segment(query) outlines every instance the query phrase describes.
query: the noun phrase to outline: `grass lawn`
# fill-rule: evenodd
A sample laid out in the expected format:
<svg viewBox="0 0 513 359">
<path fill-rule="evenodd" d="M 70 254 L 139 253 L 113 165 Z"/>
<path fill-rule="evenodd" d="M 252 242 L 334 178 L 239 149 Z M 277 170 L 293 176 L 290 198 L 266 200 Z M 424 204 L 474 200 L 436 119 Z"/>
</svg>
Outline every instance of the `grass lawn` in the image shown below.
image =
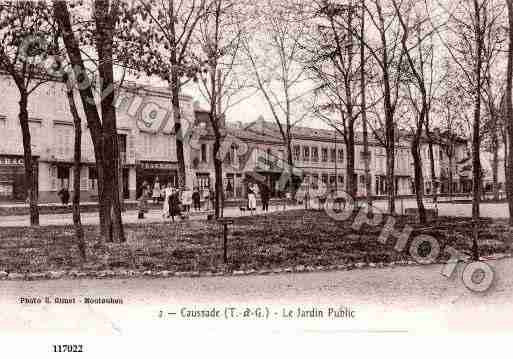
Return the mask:
<svg viewBox="0 0 513 359">
<path fill-rule="evenodd" d="M 332 265 L 356 263 L 386 263 L 394 261 L 411 260 L 407 250 L 399 254 L 393 249 L 397 239 L 391 237 L 385 246 L 376 240 L 383 226 L 364 226 L 360 232 L 352 231 L 350 221 L 338 222 L 328 217 L 324 212 L 297 210 L 253 217 L 233 218 L 234 223 L 229 226 L 228 249 L 228 264 L 223 264 L 222 227 L 215 222 L 199 221 L 186 221 L 173 224 L 168 223 L 143 225 L 129 224 L 125 225 L 128 241 L 122 244 L 100 242 L 96 226 L 85 226 L 85 234 L 87 241 L 87 262 L 81 263 L 71 226 L 59 226 L 35 228 L 3 228 L 0 232 L 0 270 L 23 273 L 53 270 L 102 270 L 123 268 L 127 269 L 183 271 L 257 270 L 281 267 Z M 439 218 L 423 228 L 407 217 L 398 217 L 395 229 L 402 229 L 405 223 L 410 223 L 415 228 L 409 240 L 419 233 L 429 234 L 437 238 L 442 249 L 447 244 L 461 251 L 470 253 L 471 243 L 471 219 L 459 218 Z M 502 221 L 483 219 L 480 228 L 480 252 L 481 256 L 496 253 L 512 252 L 513 231 Z M 448 259 L 447 255 L 441 254 L 440 259 Z"/>
</svg>

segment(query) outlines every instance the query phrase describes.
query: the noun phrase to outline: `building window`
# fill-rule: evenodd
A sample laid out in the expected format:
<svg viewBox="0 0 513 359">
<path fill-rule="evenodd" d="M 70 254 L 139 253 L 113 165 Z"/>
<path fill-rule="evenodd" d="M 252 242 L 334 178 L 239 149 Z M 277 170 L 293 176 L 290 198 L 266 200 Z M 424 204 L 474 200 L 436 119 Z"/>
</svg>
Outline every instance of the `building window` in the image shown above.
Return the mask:
<svg viewBox="0 0 513 359">
<path fill-rule="evenodd" d="M 312 147 L 312 162 L 318 162 L 319 158 L 318 149 L 317 147 Z"/>
<path fill-rule="evenodd" d="M 300 147 L 299 145 L 295 145 L 294 148 L 294 160 L 296 161 L 300 161 Z"/>
<path fill-rule="evenodd" d="M 7 117 L 3 115 L 0 115 L 0 128 L 4 128 L 3 129 L 7 128 Z"/>
<path fill-rule="evenodd" d="M 328 160 L 328 149 L 326 148 L 322 148 L 321 152 L 322 158 L 322 162 L 327 162 Z"/>
<path fill-rule="evenodd" d="M 236 166 L 237 164 L 237 148 L 234 144 L 230 147 L 230 151 L 228 153 L 228 164 L 232 166 Z"/>
<path fill-rule="evenodd" d="M 318 184 L 319 178 L 318 174 L 315 173 L 311 175 L 312 181 L 311 179 L 312 188 L 314 189 L 318 189 Z"/>
<path fill-rule="evenodd" d="M 339 184 L 343 184 L 344 182 L 344 176 L 342 175 L 338 175 L 338 182 Z"/>
<path fill-rule="evenodd" d="M 365 175 L 360 175 L 360 184 L 365 185 Z"/>
<path fill-rule="evenodd" d="M 200 190 L 206 190 L 210 188 L 210 175 L 208 174 L 197 174 L 197 178 L 198 186 Z"/>
<path fill-rule="evenodd" d="M 385 195 L 386 193 L 386 180 L 385 176 L 383 176 L 379 175 L 375 177 L 376 193 L 378 195 Z"/>
<path fill-rule="evenodd" d="M 58 124 L 55 127 L 55 146 L 54 146 L 57 157 L 63 158 L 67 158 L 72 157 L 74 146 L 74 129 L 72 125 Z M 31 130 L 31 135 L 34 136 L 34 127 Z M 38 124 L 34 122 L 35 126 Z"/>
<path fill-rule="evenodd" d="M 360 152 L 361 160 L 364 161 L 365 161 L 365 152 L 363 151 Z M 369 150 L 368 152 L 369 158 L 369 164 L 371 163 L 372 159 L 372 154 Z M 406 160 L 400 160 L 403 161 L 408 161 Z"/>
<path fill-rule="evenodd" d="M 343 162 L 344 152 L 344 150 L 342 149 L 338 149 L 338 162 Z"/>
<path fill-rule="evenodd" d="M 121 160 L 121 164 L 125 164 L 126 162 L 127 142 L 127 135 L 125 134 L 118 134 L 118 144 L 120 160 Z"/>
<path fill-rule="evenodd" d="M 336 181 L 336 176 L 334 175 L 330 175 L 329 180 L 330 185 L 334 185 Z"/>
<path fill-rule="evenodd" d="M 59 188 L 69 188 L 69 169 L 71 169 L 67 166 L 57 166 L 57 174 L 58 184 Z"/>
<path fill-rule="evenodd" d="M 303 161 L 309 161 L 310 159 L 310 148 L 308 147 L 304 147 L 303 150 Z"/>
<path fill-rule="evenodd" d="M 304 187 L 309 185 L 310 183 L 311 185 L 311 179 L 310 174 L 305 172 L 303 175 L 303 180 L 301 186 L 301 187 L 305 188 Z"/>
<path fill-rule="evenodd" d="M 97 188 L 97 171 L 96 167 L 88 167 L 88 186 L 89 190 L 96 190 Z"/>
<path fill-rule="evenodd" d="M 331 162 L 336 162 L 336 149 L 332 148 L 334 149 L 331 149 L 330 154 L 331 154 L 330 158 L 331 156 Z"/>
<path fill-rule="evenodd" d="M 231 150 L 226 153 L 225 162 L 228 165 L 232 165 L 233 163 L 232 153 Z"/>
<path fill-rule="evenodd" d="M 327 173 L 323 173 L 322 176 L 322 181 L 326 186 L 328 183 L 328 175 Z"/>
<path fill-rule="evenodd" d="M 207 144 L 203 143 L 202 145 L 201 143 L 201 162 L 207 162 Z"/>
</svg>

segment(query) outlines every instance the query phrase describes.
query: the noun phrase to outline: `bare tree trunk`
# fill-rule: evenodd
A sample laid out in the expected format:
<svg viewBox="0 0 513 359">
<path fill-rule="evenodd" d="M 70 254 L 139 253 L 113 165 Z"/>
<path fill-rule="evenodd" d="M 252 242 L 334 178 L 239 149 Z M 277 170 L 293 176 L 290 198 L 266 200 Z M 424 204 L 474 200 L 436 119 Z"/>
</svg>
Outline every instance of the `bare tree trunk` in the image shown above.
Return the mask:
<svg viewBox="0 0 513 359">
<path fill-rule="evenodd" d="M 174 127 L 175 132 L 176 150 L 178 165 L 178 183 L 179 187 L 183 187 L 187 185 L 186 180 L 186 172 L 184 154 L 183 135 L 180 135 L 182 131 L 181 115 L 180 111 L 178 79 L 176 75 L 172 74 L 171 91 L 173 111 Z"/>
<path fill-rule="evenodd" d="M 100 229 L 104 239 L 108 242 L 112 241 L 111 236 L 111 232 L 112 220 L 110 211 L 111 205 L 111 198 L 106 190 L 108 178 L 106 180 L 106 175 L 104 170 L 105 166 L 103 148 L 103 139 L 101 133 L 98 135 L 99 143 L 94 150 L 95 154 L 96 167 L 97 173 L 97 178 L 98 186 L 97 184 L 99 212 Z M 91 134 L 92 138 L 97 136 Z"/>
<path fill-rule="evenodd" d="M 437 184 L 436 177 L 435 164 L 433 144 L 433 140 L 430 133 L 429 132 L 429 123 L 428 119 L 426 119 L 425 124 L 425 129 L 426 135 L 428 139 L 428 152 L 430 164 L 430 175 L 431 179 L 432 197 L 434 202 L 438 201 L 437 200 Z"/>
<path fill-rule="evenodd" d="M 386 183 L 388 199 L 388 213 L 391 215 L 395 214 L 395 175 L 394 177 L 395 169 L 395 128 L 393 112 L 391 100 L 390 78 L 388 72 L 388 70 L 384 69 L 384 79 L 385 97 L 384 101 L 385 109 L 385 131 L 386 153 L 386 162 L 387 166 L 386 171 Z M 388 58 L 384 55 L 384 61 Z"/>
<path fill-rule="evenodd" d="M 221 208 L 223 201 L 222 165 L 222 159 L 218 157 L 218 153 L 221 147 L 221 141 L 220 134 L 218 130 L 214 130 L 215 136 L 213 149 L 214 159 L 215 181 L 215 218 L 217 219 L 221 218 L 222 214 Z"/>
<path fill-rule="evenodd" d="M 170 88 L 171 86 L 171 91 L 175 136 L 178 166 L 178 183 L 179 187 L 186 186 L 186 172 L 184 154 L 183 135 L 180 135 L 182 126 L 181 119 L 179 96 L 180 94 L 180 78 L 178 77 L 176 69 L 178 64 L 177 57 L 176 30 L 174 21 L 169 21 L 170 29 L 170 60 L 172 67 Z M 170 0 L 169 5 L 169 19 L 175 19 L 175 13 L 174 15 L 175 7 L 174 0 Z"/>
<path fill-rule="evenodd" d="M 115 96 L 114 91 L 113 56 L 113 36 L 114 26 L 116 19 L 111 18 L 112 13 L 115 9 L 109 10 L 110 1 L 104 1 L 96 0 L 94 4 L 94 11 L 96 23 L 96 45 L 100 59 L 98 69 L 101 82 L 102 97 L 101 102 L 101 107 L 103 130 L 103 145 L 105 165 L 104 194 L 110 195 L 112 212 L 112 235 L 111 239 L 114 241 L 124 242 L 125 240 L 121 214 L 120 183 L 119 172 L 120 161 L 116 120 L 116 113 L 114 105 Z M 112 7 L 117 6 L 113 3 Z"/>
<path fill-rule="evenodd" d="M 493 152 L 492 167 L 493 187 L 492 192 L 493 190 L 493 197 L 494 201 L 498 201 L 499 197 L 498 174 L 499 160 L 499 156 L 498 152 L 499 148 L 497 128 L 496 129 L 497 123 L 496 119 L 494 122 L 492 132 L 492 148 Z"/>
<path fill-rule="evenodd" d="M 448 190 L 449 196 L 449 200 L 452 201 L 453 197 L 453 176 L 454 178 L 453 171 L 453 155 L 452 153 L 448 156 L 449 162 L 449 186 Z M 451 145 L 451 153 L 452 151 L 452 143 Z"/>
<path fill-rule="evenodd" d="M 413 159 L 414 173 L 414 180 L 416 199 L 419 217 L 419 222 L 424 225 L 427 221 L 425 208 L 423 203 L 424 187 L 424 180 L 422 168 L 422 162 L 419 150 L 420 132 L 414 135 L 413 140 L 411 144 L 411 151 Z"/>
<path fill-rule="evenodd" d="M 492 166 L 493 188 L 493 200 L 498 202 L 499 198 L 499 144 L 497 136 L 497 132 L 495 129 L 493 135 L 494 138 L 492 139 L 493 143 L 493 155 Z"/>
<path fill-rule="evenodd" d="M 29 125 L 29 117 L 27 108 L 28 104 L 28 94 L 26 89 L 19 88 L 20 93 L 19 110 L 19 120 L 22 132 L 24 155 L 25 186 L 26 187 L 30 210 L 30 222 L 31 226 L 39 226 L 39 216 L 37 187 L 35 187 L 36 182 L 31 147 L 31 139 Z"/>
<path fill-rule="evenodd" d="M 357 180 L 355 180 L 355 144 L 354 123 L 350 123 L 347 127 L 347 135 L 345 136 L 347 140 L 346 147 L 346 165 L 347 181 L 346 179 L 347 187 L 347 191 L 349 195 L 353 198 L 355 198 L 357 194 Z M 352 122 L 351 118 L 349 121 Z"/>
<path fill-rule="evenodd" d="M 287 171 L 289 171 L 287 183 L 280 183 L 284 187 L 279 190 L 285 192 L 286 190 L 290 190 L 294 199 L 295 197 L 295 191 L 292 190 L 294 183 L 294 164 L 292 148 L 292 137 L 290 131 L 289 125 L 286 131 L 287 135 L 285 139 L 287 150 Z"/>
<path fill-rule="evenodd" d="M 67 95 L 68 101 L 74 124 L 74 153 L 73 176 L 73 191 L 72 208 L 73 220 L 75 231 L 75 235 L 81 257 L 83 261 L 86 261 L 86 245 L 84 239 L 84 234 L 81 221 L 80 204 L 80 183 L 81 175 L 80 177 L 81 163 L 81 139 L 82 135 L 81 122 L 75 103 L 72 84 L 68 82 L 66 77 Z"/>
<path fill-rule="evenodd" d="M 481 142 L 480 135 L 481 98 L 482 82 L 482 70 L 483 58 L 482 60 L 483 45 L 481 27 L 481 8 L 477 0 L 473 0 L 474 8 L 475 21 L 477 25 L 475 30 L 476 62 L 474 72 L 476 79 L 474 94 L 475 98 L 472 131 L 472 168 L 473 186 L 472 191 L 473 195 L 472 204 L 473 236 L 473 241 L 472 252 L 474 261 L 479 259 L 478 240 L 478 223 L 480 216 L 480 211 L 481 177 L 480 146 Z"/>
<path fill-rule="evenodd" d="M 386 151 L 386 162 L 387 166 L 386 171 L 386 183 L 388 199 L 388 213 L 392 215 L 395 214 L 395 190 L 394 175 L 395 157 L 394 159 L 395 153 L 395 148 L 394 144 L 388 144 Z"/>
<path fill-rule="evenodd" d="M 365 0 L 362 1 L 361 27 L 360 38 L 361 36 L 360 52 L 360 66 L 361 88 L 361 105 L 362 127 L 363 135 L 364 163 L 366 194 L 368 212 L 372 210 L 372 196 L 370 168 L 370 156 L 368 138 L 367 120 L 366 103 L 366 84 L 365 79 L 366 75 L 365 70 L 365 47 L 364 43 L 365 27 Z"/>
<path fill-rule="evenodd" d="M 103 150 L 104 144 L 103 145 L 102 125 L 94 99 L 93 93 L 84 63 L 82 59 L 78 41 L 75 37 L 71 26 L 70 15 L 65 1 L 60 0 L 53 3 L 54 15 L 56 20 L 62 33 L 62 37 L 74 72 L 75 78 L 80 79 L 80 83 L 88 86 L 79 86 L 79 91 L 91 137 L 94 149 L 97 173 L 100 226 L 101 232 L 104 238 L 110 241 L 111 215 L 110 211 L 111 205 L 111 196 L 105 188 L 111 186 L 104 183 L 110 178 L 105 175 L 105 163 Z"/>
<path fill-rule="evenodd" d="M 507 128 L 507 156 L 506 177 L 506 189 L 509 212 L 509 225 L 513 227 L 513 104 L 512 100 L 513 64 L 513 0 L 507 0 L 509 26 L 508 27 L 509 42 L 506 83 L 506 108 L 507 116 L 506 120 Z"/>
</svg>

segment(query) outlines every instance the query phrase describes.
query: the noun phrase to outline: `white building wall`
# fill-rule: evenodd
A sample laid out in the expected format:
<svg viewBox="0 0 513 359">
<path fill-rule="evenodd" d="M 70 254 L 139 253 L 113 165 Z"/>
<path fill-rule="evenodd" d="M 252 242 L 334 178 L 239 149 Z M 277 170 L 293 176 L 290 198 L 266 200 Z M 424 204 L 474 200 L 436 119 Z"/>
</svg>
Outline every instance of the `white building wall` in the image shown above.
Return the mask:
<svg viewBox="0 0 513 359">
<path fill-rule="evenodd" d="M 126 165 L 130 167 L 129 187 L 135 196 L 135 171 L 131 170 L 140 160 L 177 162 L 173 117 L 168 93 L 160 88 L 149 88 L 137 89 L 128 86 L 129 92 L 117 99 L 117 123 L 118 133 L 127 135 Z M 39 167 L 38 182 L 41 200 L 56 200 L 54 182 L 51 176 L 57 172 L 51 168 L 60 163 L 72 164 L 73 159 L 74 129 L 64 84 L 50 81 L 41 85 L 29 96 L 28 107 L 33 155 L 39 157 Z M 0 107 L 0 154 L 23 155 L 22 137 L 18 119 L 19 105 L 19 91 L 10 77 L 0 73 L 0 92 L 2 96 L 2 103 Z M 78 110 L 82 120 L 82 163 L 93 165 L 95 161 L 94 152 L 79 92 L 74 94 Z M 156 106 L 158 115 L 168 120 L 160 131 L 153 132 L 144 132 L 139 127 L 141 115 L 152 109 L 148 104 Z M 183 96 L 181 100 L 182 108 L 182 124 L 193 123 L 192 97 Z M 88 190 L 88 171 L 85 167 L 81 175 L 85 176 L 83 189 Z M 190 161 L 190 146 L 184 146 L 186 164 Z M 192 178 L 189 172 L 188 179 Z"/>
</svg>

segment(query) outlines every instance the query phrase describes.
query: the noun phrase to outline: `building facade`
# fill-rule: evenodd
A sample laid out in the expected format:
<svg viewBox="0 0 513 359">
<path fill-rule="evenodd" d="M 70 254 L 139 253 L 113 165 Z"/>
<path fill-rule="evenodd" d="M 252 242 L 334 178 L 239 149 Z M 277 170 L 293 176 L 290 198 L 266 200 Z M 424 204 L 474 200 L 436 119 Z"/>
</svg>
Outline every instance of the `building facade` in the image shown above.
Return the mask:
<svg viewBox="0 0 513 359">
<path fill-rule="evenodd" d="M 177 161 L 174 129 L 170 107 L 170 95 L 166 88 L 142 87 L 128 82 L 118 93 L 116 99 L 117 130 L 122 164 L 122 182 L 124 198 L 136 199 L 136 190 L 144 180 L 152 184 L 158 176 L 161 183 L 170 182 L 175 184 L 177 180 Z M 48 81 L 37 88 L 29 97 L 28 107 L 32 148 L 36 172 L 36 184 L 40 202 L 58 202 L 57 192 L 64 187 L 73 188 L 72 168 L 74 148 L 74 127 L 63 83 L 52 81 Z M 0 90 L 3 97 L 0 109 L 0 202 L 22 201 L 26 200 L 22 138 L 18 117 L 18 91 L 12 79 L 6 75 L 0 75 Z M 92 142 L 80 98 L 76 92 L 75 98 L 82 121 L 82 141 L 81 194 L 84 201 L 97 201 L 97 177 Z M 191 97 L 182 96 L 181 101 L 182 123 L 185 128 L 195 120 Z M 184 148 L 185 161 L 189 162 L 189 147 Z"/>
<path fill-rule="evenodd" d="M 245 198 L 248 186 L 252 184 L 260 184 L 264 183 L 270 188 L 272 196 L 279 196 L 277 183 L 282 173 L 282 161 L 285 151 L 282 141 L 273 137 L 259 134 L 229 123 L 223 124 L 222 133 L 224 150 L 222 150 L 223 186 L 225 198 Z M 215 175 L 213 150 L 214 152 L 214 135 L 208 118 L 209 112 L 196 108 L 195 115 L 196 120 L 195 125 L 197 129 L 201 129 L 198 143 L 191 146 L 190 155 L 191 161 L 189 167 L 192 174 L 192 186 L 204 190 L 214 187 Z"/>
<path fill-rule="evenodd" d="M 252 182 L 266 183 L 274 195 L 280 195 L 277 184 L 282 174 L 287 168 L 287 152 L 277 125 L 261 118 L 247 125 L 235 125 L 228 123 L 224 126 L 223 137 L 235 137 L 237 141 L 227 140 L 231 143 L 244 144 L 243 156 L 235 145 L 223 155 L 223 186 L 227 198 L 236 197 L 244 197 L 247 185 Z M 292 156 L 294 164 L 294 171 L 302 180 L 303 188 L 307 187 L 311 190 L 323 189 L 334 190 L 345 190 L 347 185 L 346 156 L 346 146 L 342 137 L 335 131 L 296 126 L 292 130 Z M 431 174 L 428 138 L 423 136 L 419 150 L 422 161 L 425 194 L 433 194 L 433 186 L 439 187 L 436 191 L 447 187 L 449 168 L 452 167 L 454 193 L 463 187 L 464 178 L 459 176 L 458 162 L 466 156 L 466 141 L 457 138 L 453 146 L 453 156 L 449 159 L 446 142 L 444 135 L 438 132 L 431 135 L 433 151 L 435 178 Z M 191 151 L 191 169 L 194 174 L 194 185 L 203 188 L 213 186 L 214 175 L 213 158 L 213 137 L 208 121 L 208 112 L 196 110 L 196 121 L 203 124 L 205 131 L 200 138 L 196 149 Z M 410 144 L 412 138 L 405 133 L 401 133 L 395 147 L 395 187 L 397 195 L 414 195 L 413 164 Z M 377 196 L 386 196 L 386 155 L 385 148 L 377 138 L 370 135 L 369 140 L 371 187 L 371 194 Z M 356 133 L 355 150 L 355 178 L 357 185 L 357 196 L 366 195 L 363 141 L 361 133 Z"/>
<path fill-rule="evenodd" d="M 116 104 L 118 141 L 120 145 L 122 189 L 125 198 L 136 199 L 138 189 L 144 181 L 151 185 L 158 179 L 162 186 L 168 182 L 176 186 L 178 169 L 176 150 L 176 139 L 168 89 L 126 83 L 116 96 Z M 74 127 L 65 91 L 65 84 L 49 80 L 37 88 L 29 97 L 29 118 L 36 179 L 40 202 L 58 202 L 57 192 L 62 188 L 73 188 L 72 178 Z M 261 118 L 247 125 L 222 123 L 223 148 L 222 152 L 223 170 L 223 187 L 226 198 L 245 198 L 248 185 L 254 183 L 267 184 L 272 196 L 284 196 L 283 189 L 279 184 L 287 165 L 287 152 L 277 125 Z M 347 184 L 346 163 L 346 145 L 341 135 L 334 131 L 296 126 L 292 130 L 292 156 L 296 175 L 312 189 L 324 188 L 345 190 Z M 18 90 L 8 75 L 0 75 L 0 89 L 4 98 L 0 109 L 0 202 L 24 201 L 26 197 L 22 140 L 18 117 Z M 208 117 L 209 113 L 196 107 L 189 96 L 181 96 L 181 116 L 187 186 L 206 190 L 214 187 L 214 138 Z M 464 168 L 468 156 L 466 141 L 460 138 L 452 142 L 453 156 L 447 156 L 448 137 L 438 131 L 432 135 L 435 170 L 435 179 L 431 178 L 428 139 L 422 138 L 420 151 L 423 168 L 425 193 L 430 195 L 434 183 L 438 183 L 446 193 L 452 173 L 453 193 L 470 189 Z M 74 96 L 82 121 L 82 143 L 81 194 L 84 201 L 96 201 L 98 184 L 92 142 L 78 93 Z M 413 195 L 413 164 L 409 137 L 403 134 L 396 143 L 395 176 L 395 188 L 398 195 Z M 377 138 L 370 134 L 369 139 L 371 186 L 372 195 L 386 195 L 386 150 Z M 366 195 L 362 134 L 357 132 L 355 144 L 355 177 L 358 196 Z"/>
</svg>

